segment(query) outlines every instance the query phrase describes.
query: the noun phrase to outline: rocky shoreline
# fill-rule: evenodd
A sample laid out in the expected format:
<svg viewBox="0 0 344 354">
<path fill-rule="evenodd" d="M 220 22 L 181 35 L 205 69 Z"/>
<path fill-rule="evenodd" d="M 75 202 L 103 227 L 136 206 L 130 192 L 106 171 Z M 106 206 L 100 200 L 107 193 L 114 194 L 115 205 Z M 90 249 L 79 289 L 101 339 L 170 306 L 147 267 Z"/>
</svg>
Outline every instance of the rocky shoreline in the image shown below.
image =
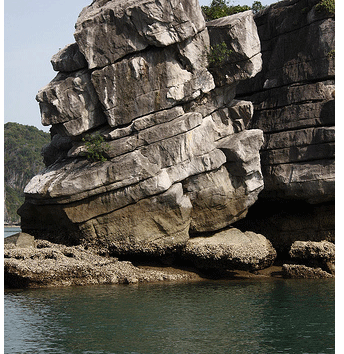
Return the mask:
<svg viewBox="0 0 344 354">
<path fill-rule="evenodd" d="M 207 279 L 257 279 L 270 277 L 275 278 L 330 278 L 334 276 L 334 267 L 328 266 L 334 263 L 334 247 L 328 243 L 309 243 L 305 245 L 296 245 L 291 254 L 291 256 L 297 247 L 297 259 L 303 258 L 304 262 L 312 262 L 315 266 L 322 264 L 322 269 L 299 264 L 284 264 L 276 265 L 272 263 L 267 267 L 249 271 L 245 270 L 225 267 L 196 267 L 191 263 L 184 263 L 184 265 L 162 265 L 157 262 L 153 264 L 127 261 L 106 255 L 99 255 L 99 250 L 86 249 L 81 246 L 67 246 L 60 244 L 54 244 L 48 241 L 36 239 L 32 236 L 24 233 L 18 233 L 5 239 L 4 261 L 5 265 L 5 285 L 10 288 L 29 288 L 52 287 L 80 285 L 111 284 L 131 284 L 149 282 L 158 282 L 165 281 L 180 282 L 201 281 Z"/>
<path fill-rule="evenodd" d="M 75 41 L 52 57 L 52 66 L 58 73 L 50 83 L 40 90 L 36 98 L 40 106 L 43 125 L 51 125 L 51 142 L 41 150 L 46 168 L 32 179 L 25 188 L 25 201 L 19 210 L 23 233 L 7 240 L 5 247 L 5 281 L 13 286 L 52 286 L 103 283 L 133 283 L 149 281 L 184 281 L 208 276 L 219 277 L 237 273 L 244 277 L 277 276 L 288 278 L 310 278 L 333 277 L 335 253 L 334 210 L 335 186 L 334 129 L 334 13 L 318 6 L 318 0 L 282 0 L 255 14 L 249 10 L 206 23 L 197 0 L 160 1 L 142 0 L 134 1 L 95 0 L 81 11 L 76 24 Z M 140 266 L 151 260 L 172 268 L 155 269 Z M 181 264 L 192 268 L 191 273 L 176 270 Z"/>
</svg>

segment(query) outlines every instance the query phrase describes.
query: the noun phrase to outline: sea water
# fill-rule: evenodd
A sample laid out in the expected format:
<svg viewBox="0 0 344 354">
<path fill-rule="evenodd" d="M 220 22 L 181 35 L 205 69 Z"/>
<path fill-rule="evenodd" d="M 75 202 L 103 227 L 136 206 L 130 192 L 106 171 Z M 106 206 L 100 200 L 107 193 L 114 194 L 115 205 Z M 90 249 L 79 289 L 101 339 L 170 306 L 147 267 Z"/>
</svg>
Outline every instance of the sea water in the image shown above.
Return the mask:
<svg viewBox="0 0 344 354">
<path fill-rule="evenodd" d="M 4 227 L 4 236 L 5 238 L 14 234 L 21 232 L 21 228 L 16 226 L 12 226 L 14 227 Z"/>
<path fill-rule="evenodd" d="M 90 353 L 173 354 L 198 354 L 247 353 L 264 354 L 287 353 L 292 354 L 305 353 L 334 353 L 335 334 L 334 315 L 335 280 L 331 279 L 316 280 L 270 279 L 260 280 L 244 280 L 208 281 L 185 283 L 166 283 L 123 285 L 110 285 L 45 289 L 15 290 L 5 289 L 4 302 L 4 352 L 10 354 L 21 353 Z"/>
</svg>

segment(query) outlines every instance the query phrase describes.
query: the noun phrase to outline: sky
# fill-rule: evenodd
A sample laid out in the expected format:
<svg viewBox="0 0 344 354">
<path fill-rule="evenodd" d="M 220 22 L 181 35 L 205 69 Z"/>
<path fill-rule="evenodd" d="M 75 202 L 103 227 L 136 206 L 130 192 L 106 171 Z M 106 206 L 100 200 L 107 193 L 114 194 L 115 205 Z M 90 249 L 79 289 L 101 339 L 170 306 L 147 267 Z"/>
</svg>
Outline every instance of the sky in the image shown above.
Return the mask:
<svg viewBox="0 0 344 354">
<path fill-rule="evenodd" d="M 51 57 L 67 45 L 74 42 L 74 25 L 81 10 L 92 3 L 93 0 L 4 0 L 4 122 L 17 122 L 21 124 L 32 125 L 47 132 L 49 128 L 41 125 L 39 106 L 35 99 L 37 92 L 54 78 L 57 73 L 53 71 L 50 61 Z M 251 6 L 254 0 L 233 0 L 229 5 L 247 5 Z M 262 5 L 266 5 L 276 2 L 278 0 L 261 0 Z M 211 0 L 200 0 L 200 5 L 210 5 Z"/>
</svg>

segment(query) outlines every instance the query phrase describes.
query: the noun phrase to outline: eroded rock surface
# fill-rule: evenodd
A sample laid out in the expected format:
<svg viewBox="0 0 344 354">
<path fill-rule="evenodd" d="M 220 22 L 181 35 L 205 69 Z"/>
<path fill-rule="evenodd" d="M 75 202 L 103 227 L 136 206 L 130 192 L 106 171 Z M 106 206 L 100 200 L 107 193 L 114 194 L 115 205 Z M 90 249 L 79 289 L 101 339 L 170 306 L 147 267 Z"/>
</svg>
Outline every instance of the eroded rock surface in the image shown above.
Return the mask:
<svg viewBox="0 0 344 354">
<path fill-rule="evenodd" d="M 318 0 L 284 0 L 271 5 L 255 15 L 254 19 L 257 26 L 261 45 L 263 68 L 255 77 L 242 82 L 238 85 L 236 98 L 252 101 L 254 106 L 254 115 L 248 125 L 249 128 L 264 130 L 264 143 L 261 150 L 261 163 L 265 186 L 257 202 L 244 220 L 236 227 L 262 233 L 270 240 L 279 253 L 287 256 L 291 246 L 295 241 L 312 241 L 319 242 L 323 240 L 334 242 L 335 238 L 335 113 L 335 95 L 334 91 L 335 63 L 334 51 L 335 45 L 335 16 L 327 11 L 317 11 Z"/>
<path fill-rule="evenodd" d="M 334 201 L 334 127 L 335 123 L 334 106 L 334 75 L 335 21 L 334 14 L 317 10 L 318 0 L 309 0 L 294 1 L 290 0 L 276 3 L 255 15 L 255 19 L 262 48 L 263 70 L 253 78 L 241 83 L 238 88 L 238 95 L 253 102 L 256 111 L 248 127 L 263 129 L 265 140 L 261 153 L 262 161 L 262 169 L 265 181 L 265 189 L 261 197 L 300 200 L 315 204 Z"/>
<path fill-rule="evenodd" d="M 247 270 L 251 271 L 266 268 L 272 265 L 277 255 L 275 250 L 267 239 L 262 235 L 251 232 L 242 232 L 234 227 L 227 230 L 219 232 L 210 237 L 198 237 L 190 239 L 187 243 L 183 251 L 185 258 L 187 258 L 199 268 L 215 268 L 232 269 Z"/>
<path fill-rule="evenodd" d="M 86 285 L 95 284 L 128 284 L 142 282 L 171 281 L 185 281 L 197 278 L 196 274 L 187 272 L 173 272 L 138 268 L 128 261 L 118 261 L 118 258 L 100 256 L 90 250 L 86 250 L 81 246 L 69 247 L 60 244 L 56 244 L 43 240 L 34 240 L 34 247 L 16 247 L 12 242 L 5 245 L 4 259 L 5 271 L 4 280 L 7 285 L 16 288 L 28 287 L 33 288 L 52 286 Z"/>
<path fill-rule="evenodd" d="M 288 278 L 302 279 L 306 278 L 311 279 L 327 278 L 331 278 L 334 276 L 333 275 L 319 268 L 308 267 L 304 265 L 298 265 L 284 264 L 282 269 L 283 273 L 283 277 Z"/>
<path fill-rule="evenodd" d="M 180 252 L 190 237 L 203 232 L 215 232 L 246 216 L 249 207 L 256 201 L 264 185 L 260 167 L 259 151 L 263 143 L 262 130 L 245 130 L 254 112 L 250 101 L 234 99 L 237 82 L 255 75 L 261 69 L 260 43 L 251 11 L 211 24 L 219 28 L 227 43 L 237 54 L 231 60 L 209 68 L 208 61 L 210 48 L 218 36 L 215 29 L 209 33 L 197 1 L 105 1 L 97 0 L 83 10 L 77 20 L 75 35 L 76 43 L 68 46 L 53 57 L 52 62 L 55 69 L 60 70 L 55 79 L 38 93 L 37 98 L 40 104 L 43 125 L 52 125 L 52 143 L 43 150 L 47 168 L 32 179 L 25 189 L 26 201 L 20 210 L 22 229 L 36 237 L 69 245 L 81 245 L 105 249 L 113 255 L 142 255 L 163 257 Z M 86 143 L 98 135 L 103 139 L 102 147 L 105 161 L 89 161 L 86 156 L 95 148 Z M 224 69 L 231 78 L 225 81 L 217 80 L 215 71 Z M 246 37 L 242 35 L 243 30 L 249 33 Z"/>
<path fill-rule="evenodd" d="M 335 246 L 333 243 L 326 241 L 317 242 L 307 241 L 297 241 L 293 243 L 289 252 L 290 257 L 294 260 L 309 266 L 315 267 L 319 267 L 331 274 L 335 274 Z"/>
</svg>

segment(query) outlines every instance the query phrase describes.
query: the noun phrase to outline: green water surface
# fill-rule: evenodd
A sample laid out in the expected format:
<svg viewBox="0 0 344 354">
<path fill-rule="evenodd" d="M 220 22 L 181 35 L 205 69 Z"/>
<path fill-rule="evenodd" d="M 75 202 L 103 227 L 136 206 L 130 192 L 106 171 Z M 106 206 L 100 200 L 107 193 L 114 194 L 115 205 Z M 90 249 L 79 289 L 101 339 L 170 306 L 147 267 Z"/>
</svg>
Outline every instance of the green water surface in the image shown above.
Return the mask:
<svg viewBox="0 0 344 354">
<path fill-rule="evenodd" d="M 4 342 L 5 353 L 120 353 L 143 354 L 210 353 L 214 354 L 229 353 L 260 353 L 264 354 L 285 353 L 334 353 L 335 332 L 334 319 L 334 302 L 335 284 L 334 280 L 299 280 L 267 279 L 266 280 L 212 281 L 179 284 L 171 283 L 128 285 L 111 285 L 49 289 L 21 290 L 5 290 L 4 305 Z"/>
</svg>

